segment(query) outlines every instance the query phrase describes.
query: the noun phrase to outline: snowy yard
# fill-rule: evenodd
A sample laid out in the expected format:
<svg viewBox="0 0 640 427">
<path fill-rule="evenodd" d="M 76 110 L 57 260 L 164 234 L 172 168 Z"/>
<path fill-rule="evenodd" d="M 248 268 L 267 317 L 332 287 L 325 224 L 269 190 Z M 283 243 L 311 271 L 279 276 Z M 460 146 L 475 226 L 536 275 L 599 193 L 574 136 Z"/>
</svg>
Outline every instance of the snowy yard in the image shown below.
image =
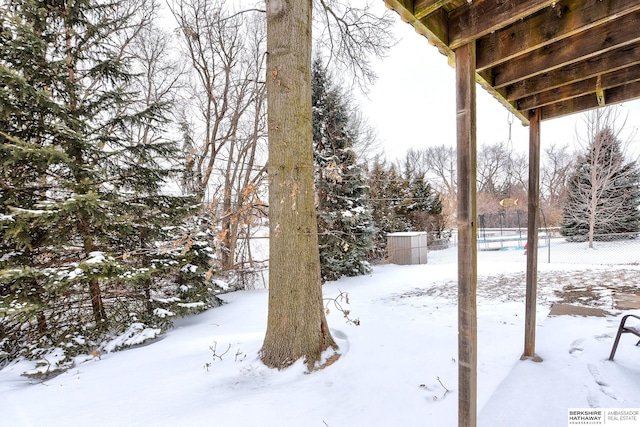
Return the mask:
<svg viewBox="0 0 640 427">
<path fill-rule="evenodd" d="M 0 425 L 5 426 L 251 426 L 424 426 L 447 427 L 457 425 L 457 329 L 456 248 L 429 253 L 429 264 L 413 266 L 378 265 L 370 275 L 325 284 L 325 297 L 334 299 L 341 291 L 349 294 L 351 317 L 360 319 L 360 326 L 349 324 L 331 304 L 328 319 L 342 356 L 334 365 L 307 375 L 300 363 L 284 371 L 267 370 L 257 359 L 266 327 L 267 292 L 263 290 L 237 292 L 223 296 L 227 304 L 192 318 L 177 321 L 176 328 L 151 344 L 84 361 L 60 376 L 41 382 L 20 376 L 33 365 L 28 362 L 13 364 L 0 371 Z M 567 408 L 640 408 L 640 351 L 633 336 L 623 336 L 614 363 L 607 360 L 622 312 L 613 309 L 614 291 L 638 294 L 640 265 L 583 265 L 540 262 L 538 307 L 537 352 L 544 362 L 519 361 L 523 349 L 525 268 L 526 259 L 521 251 L 480 251 L 478 271 L 478 425 L 489 427 L 567 427 Z M 612 314 L 606 317 L 548 316 L 552 304 L 558 302 L 604 308 Z M 640 314 L 640 309 L 624 312 Z"/>
</svg>

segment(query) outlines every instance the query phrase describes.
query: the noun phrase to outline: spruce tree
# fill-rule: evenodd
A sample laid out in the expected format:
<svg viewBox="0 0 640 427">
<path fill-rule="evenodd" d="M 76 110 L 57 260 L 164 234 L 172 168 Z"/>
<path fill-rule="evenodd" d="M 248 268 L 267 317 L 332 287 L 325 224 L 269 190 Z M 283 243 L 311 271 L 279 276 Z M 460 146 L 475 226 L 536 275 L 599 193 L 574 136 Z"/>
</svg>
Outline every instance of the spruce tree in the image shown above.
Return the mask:
<svg viewBox="0 0 640 427">
<path fill-rule="evenodd" d="M 397 171 L 394 165 L 388 165 L 378 157 L 376 157 L 370 170 L 368 179 L 370 191 L 370 198 L 373 211 L 373 220 L 377 231 L 374 257 L 383 258 L 386 253 L 386 246 L 387 234 L 395 232 L 403 232 L 411 229 L 411 223 L 407 215 L 408 201 L 410 197 L 408 190 L 408 182 Z"/>
<path fill-rule="evenodd" d="M 434 191 L 429 183 L 425 181 L 424 176 L 419 175 L 410 180 L 408 191 L 410 196 L 407 211 L 408 217 L 412 225 L 413 230 L 428 232 L 430 242 L 444 238 L 443 231 L 440 226 L 441 222 L 440 216 L 442 212 L 442 203 L 439 195 Z"/>
<path fill-rule="evenodd" d="M 210 259 L 204 242 L 189 233 L 183 220 L 193 207 L 190 199 L 169 196 L 162 191 L 173 172 L 169 166 L 176 151 L 172 142 L 156 136 L 161 133 L 168 104 L 146 100 L 136 90 L 136 79 L 127 49 L 132 36 L 147 20 L 144 0 L 103 2 L 80 0 L 73 3 L 24 0 L 3 3 L 0 18 L 0 172 L 3 176 L 0 199 L 0 326 L 9 339 L 2 342 L 11 355 L 23 354 L 35 347 L 62 346 L 69 355 L 95 347 L 106 332 L 119 333 L 135 322 L 151 327 L 164 324 L 165 315 L 180 310 L 181 297 L 194 292 L 205 300 L 207 286 L 204 279 L 188 284 L 179 282 L 198 271 L 203 279 Z"/>
<path fill-rule="evenodd" d="M 322 278 L 326 281 L 335 280 L 343 276 L 354 276 L 369 273 L 370 267 L 366 260 L 373 247 L 373 241 L 375 233 L 368 196 L 368 188 L 363 168 L 358 163 L 353 147 L 356 142 L 355 137 L 350 130 L 350 112 L 348 103 L 344 101 L 344 95 L 338 86 L 334 85 L 324 69 L 320 60 L 316 59 L 313 63 L 312 72 L 312 95 L 313 117 L 314 156 L 316 179 L 318 230 Z"/>
<path fill-rule="evenodd" d="M 595 240 L 635 237 L 640 230 L 640 170 L 635 162 L 627 162 L 624 158 L 620 141 L 610 127 L 604 127 L 594 135 L 585 154 L 578 157 L 575 168 L 568 181 L 566 202 L 563 211 L 563 220 L 561 224 L 561 233 L 573 241 L 589 241 L 590 248 Z"/>
<path fill-rule="evenodd" d="M 404 176 L 398 172 L 394 164 L 389 165 L 378 157 L 374 161 L 368 176 L 373 214 L 374 223 L 378 231 L 375 255 L 379 259 L 385 256 L 387 234 L 396 232 L 415 231 L 427 231 L 429 243 L 434 243 L 439 246 L 448 240 L 442 217 L 442 202 L 440 196 L 424 178 L 424 173 L 411 169 L 405 164 Z"/>
</svg>

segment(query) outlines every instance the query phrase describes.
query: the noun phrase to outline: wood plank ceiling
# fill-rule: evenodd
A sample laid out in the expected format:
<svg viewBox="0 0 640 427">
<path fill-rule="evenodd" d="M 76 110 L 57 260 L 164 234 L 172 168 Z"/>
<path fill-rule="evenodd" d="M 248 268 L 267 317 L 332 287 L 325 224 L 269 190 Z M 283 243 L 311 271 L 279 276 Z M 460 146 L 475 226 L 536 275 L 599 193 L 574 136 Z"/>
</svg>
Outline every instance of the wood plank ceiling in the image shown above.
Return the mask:
<svg viewBox="0 0 640 427">
<path fill-rule="evenodd" d="M 388 7 L 396 11 L 404 21 L 412 25 L 445 55 L 453 66 L 454 50 L 467 43 L 475 42 L 477 55 L 476 66 L 476 80 L 519 118 L 524 124 L 528 124 L 529 111 L 540 108 L 542 121 L 640 97 L 640 0 L 385 0 Z"/>
</svg>

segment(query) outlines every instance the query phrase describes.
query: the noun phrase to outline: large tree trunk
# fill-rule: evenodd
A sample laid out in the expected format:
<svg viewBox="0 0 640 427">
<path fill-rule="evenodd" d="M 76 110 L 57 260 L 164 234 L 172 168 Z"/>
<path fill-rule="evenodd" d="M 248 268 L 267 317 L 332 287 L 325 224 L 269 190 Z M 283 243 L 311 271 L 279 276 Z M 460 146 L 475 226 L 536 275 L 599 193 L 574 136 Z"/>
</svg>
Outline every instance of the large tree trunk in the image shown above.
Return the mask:
<svg viewBox="0 0 640 427">
<path fill-rule="evenodd" d="M 267 331 L 261 354 L 263 362 L 269 367 L 284 368 L 302 358 L 311 370 L 325 349 L 337 347 L 328 329 L 323 307 L 314 194 L 311 95 L 311 0 L 295 2 L 284 0 L 267 0 L 267 89 L 269 152 L 268 172 L 269 176 L 270 269 L 269 278 L 269 309 Z"/>
</svg>

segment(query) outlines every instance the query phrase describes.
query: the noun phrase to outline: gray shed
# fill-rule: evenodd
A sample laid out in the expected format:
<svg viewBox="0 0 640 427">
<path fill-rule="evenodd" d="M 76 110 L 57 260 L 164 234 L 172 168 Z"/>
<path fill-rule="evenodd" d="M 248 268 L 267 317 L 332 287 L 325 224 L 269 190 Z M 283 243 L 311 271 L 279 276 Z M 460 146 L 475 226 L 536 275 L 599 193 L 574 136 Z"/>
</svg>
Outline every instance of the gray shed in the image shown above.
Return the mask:
<svg viewBox="0 0 640 427">
<path fill-rule="evenodd" d="M 387 251 L 390 264 L 391 263 L 400 265 L 427 264 L 427 232 L 398 232 L 396 233 L 391 233 L 387 235 Z"/>
</svg>

